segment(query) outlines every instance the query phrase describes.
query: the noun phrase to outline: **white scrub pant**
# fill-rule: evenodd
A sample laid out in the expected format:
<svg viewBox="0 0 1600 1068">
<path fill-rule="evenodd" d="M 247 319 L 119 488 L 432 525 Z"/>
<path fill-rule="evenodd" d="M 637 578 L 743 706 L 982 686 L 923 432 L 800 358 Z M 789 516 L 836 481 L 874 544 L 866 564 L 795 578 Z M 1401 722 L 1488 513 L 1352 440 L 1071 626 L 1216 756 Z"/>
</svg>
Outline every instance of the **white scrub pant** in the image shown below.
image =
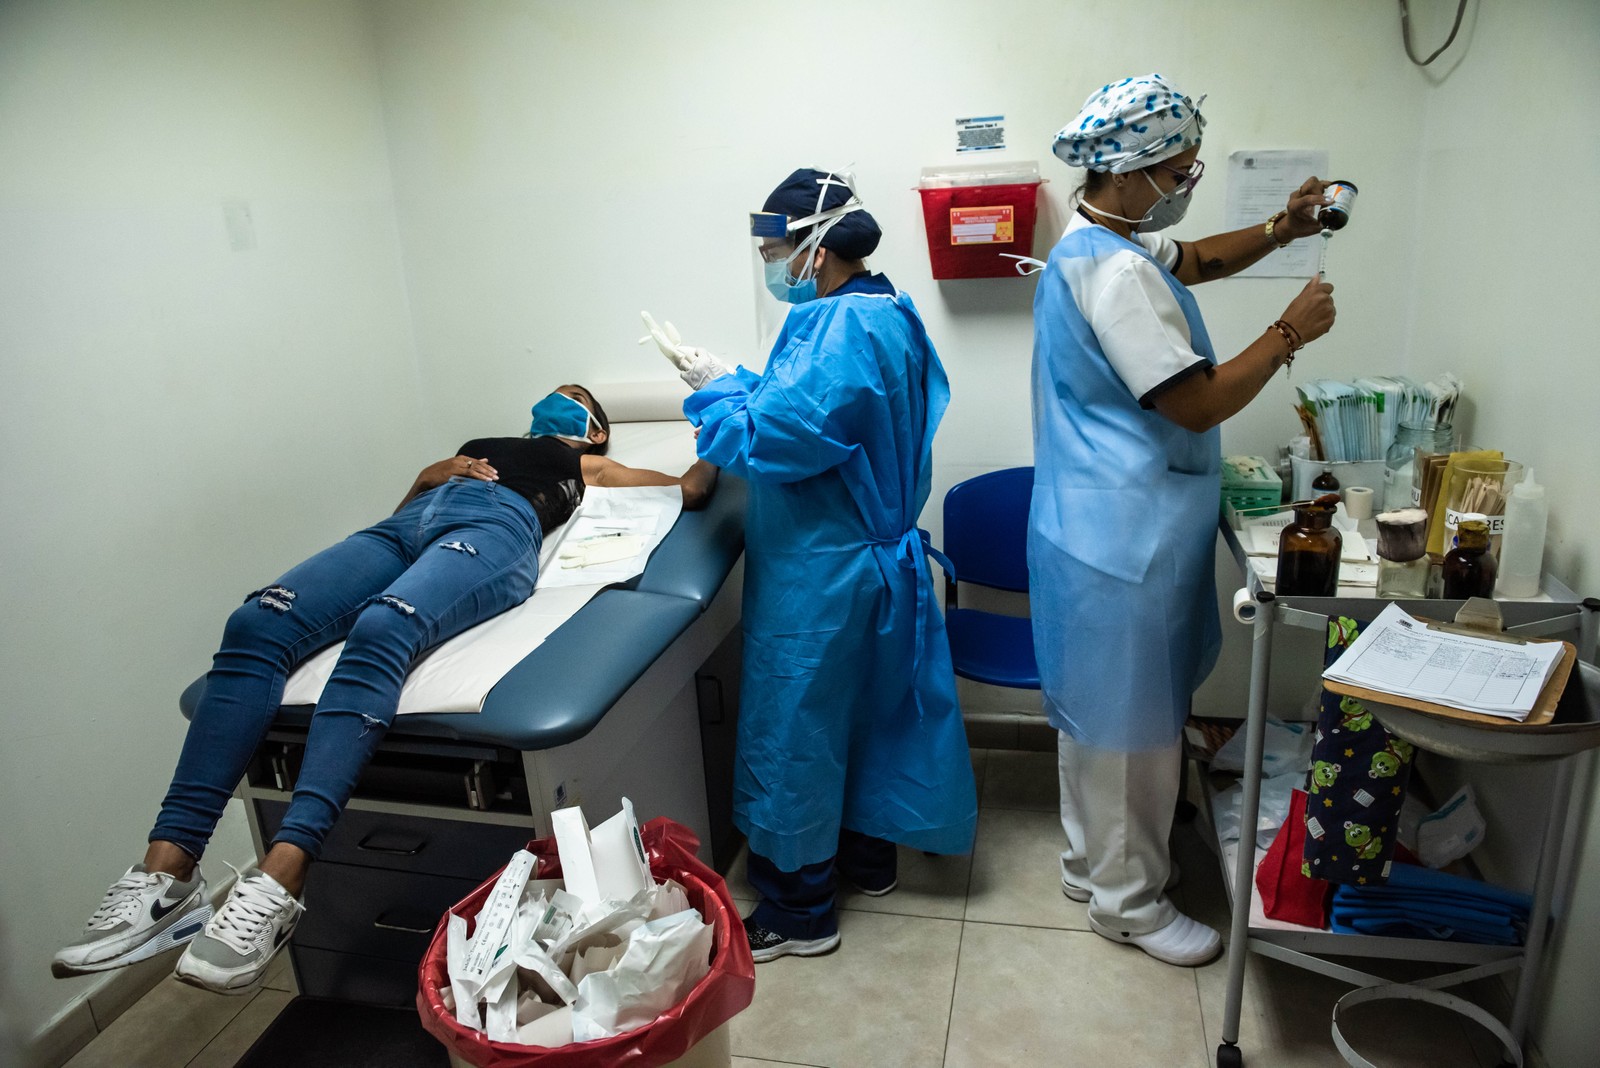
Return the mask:
<svg viewBox="0 0 1600 1068">
<path fill-rule="evenodd" d="M 1060 816 L 1068 847 L 1060 854 L 1063 876 L 1068 882 L 1090 889 L 1089 916 L 1099 924 L 1137 936 L 1161 929 L 1178 917 L 1177 910 L 1163 892 L 1170 870 L 1169 838 L 1180 781 L 1182 740 L 1165 749 L 1125 752 L 1084 746 L 1062 731 L 1059 735 Z"/>
</svg>

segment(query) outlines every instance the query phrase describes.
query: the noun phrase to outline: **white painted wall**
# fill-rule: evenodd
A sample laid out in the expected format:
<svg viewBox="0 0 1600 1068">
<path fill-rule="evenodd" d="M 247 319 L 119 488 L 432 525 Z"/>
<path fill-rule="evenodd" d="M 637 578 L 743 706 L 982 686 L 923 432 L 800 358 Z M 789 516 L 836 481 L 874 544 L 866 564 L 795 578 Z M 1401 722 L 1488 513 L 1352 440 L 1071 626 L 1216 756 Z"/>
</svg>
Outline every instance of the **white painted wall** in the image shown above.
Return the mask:
<svg viewBox="0 0 1600 1068">
<path fill-rule="evenodd" d="M 1057 232 L 1079 175 L 1050 156 L 1050 139 L 1104 80 L 1125 71 L 1162 70 L 1192 93 L 1208 93 L 1206 154 L 1219 176 L 1232 149 L 1320 145 L 1366 189 L 1360 226 L 1337 256 L 1349 310 L 1337 332 L 1296 366 L 1300 374 L 1355 373 L 1400 357 L 1414 244 L 1404 232 L 1414 214 L 1415 165 L 1398 150 L 1373 151 L 1371 113 L 1382 111 L 1384 146 L 1412 145 L 1421 134 L 1423 102 L 1400 52 L 1392 5 L 1375 0 L 1345 5 L 1336 21 L 1323 8 L 1241 0 L 1223 18 L 1183 3 L 1157 4 L 1133 33 L 1116 31 L 1116 12 L 1083 0 L 1002 3 L 980 9 L 950 0 L 810 3 L 801 9 L 717 0 L 685 5 L 632 0 L 460 5 L 418 0 L 375 4 L 386 112 L 420 361 L 450 437 L 477 426 L 486 385 L 519 418 L 530 390 L 576 366 L 596 382 L 671 374 L 656 352 L 637 347 L 640 307 L 675 321 L 690 341 L 756 363 L 746 214 L 795 166 L 856 166 L 862 194 L 886 235 L 872 263 L 914 296 L 950 372 L 954 399 L 937 444 L 936 500 L 951 483 L 985 469 L 1029 461 L 1030 280 L 931 281 L 916 183 L 921 167 L 956 162 L 954 119 L 972 114 L 1006 114 L 1009 159 L 1037 160 L 1050 180 L 1040 250 Z M 1302 283 L 1242 279 L 1206 288 L 1201 296 L 1218 350 L 1237 353 L 1282 311 Z M 1288 383 L 1280 381 L 1228 431 L 1230 450 L 1273 449 L 1294 428 Z M 1221 226 L 1223 178 L 1206 181 L 1183 232 L 1199 236 Z M 1274 42 L 1298 33 L 1318 43 L 1292 63 L 1266 60 Z"/>
<path fill-rule="evenodd" d="M 1600 508 L 1593 463 L 1600 366 L 1593 356 L 1600 323 L 1586 251 L 1600 246 L 1600 216 L 1583 202 L 1600 177 L 1600 10 L 1591 0 L 1549 0 L 1535 5 L 1473 4 L 1468 46 L 1438 76 L 1421 78 L 1425 134 L 1411 156 L 1423 194 L 1409 229 L 1416 246 L 1416 280 L 1410 291 L 1410 361 L 1422 375 L 1454 367 L 1467 382 L 1466 436 L 1532 466 L 1549 488 L 1551 516 L 1546 566 L 1581 594 L 1600 595 Z M 1592 1065 L 1600 1045 L 1600 1020 L 1593 1011 L 1593 993 L 1600 985 L 1600 808 L 1591 787 L 1570 813 L 1583 846 L 1575 889 L 1545 990 L 1539 1041 L 1552 1066 Z M 1529 833 L 1487 841 L 1481 860 L 1492 874 L 1513 882 L 1535 846 L 1545 794 L 1519 769 L 1487 769 L 1476 777 L 1481 802 L 1500 826 L 1524 824 Z M 1538 192 L 1515 189 L 1526 175 L 1537 175 Z M 1593 762 L 1586 762 L 1579 782 L 1592 787 Z"/>
<path fill-rule="evenodd" d="M 76 933 L 108 884 L 140 856 L 184 733 L 176 696 L 207 667 L 227 612 L 284 568 L 390 508 L 437 446 L 420 402 L 368 22 L 355 3 L 170 0 L 134 4 L 38 2 L 0 4 L 0 452 L 5 458 L 0 526 L 0 678 L 0 809 L 6 816 L 0 898 L 9 950 L 1 961 L 10 1008 L 33 1030 L 61 1011 L 81 1015 L 90 980 L 50 979 L 49 957 Z M 206 865 L 214 878 L 250 856 L 242 817 L 234 813 L 223 826 Z M 232 251 L 222 209 L 232 199 L 249 205 L 255 247 Z"/>
<path fill-rule="evenodd" d="M 1207 100 L 1206 157 L 1214 168 L 1178 237 L 1205 235 L 1221 225 L 1226 156 L 1235 149 L 1321 146 L 1363 190 L 1356 220 L 1333 249 L 1340 323 L 1297 362 L 1296 375 L 1462 371 L 1474 400 L 1467 431 L 1541 467 L 1555 498 L 1553 566 L 1573 584 L 1600 574 L 1579 433 L 1596 374 L 1579 347 L 1595 335 L 1594 305 L 1575 289 L 1596 225 L 1583 200 L 1595 177 L 1594 8 L 1585 0 L 1484 8 L 1431 77 L 1405 60 L 1390 0 L 1327 5 L 1235 0 L 1224 7 L 1159 0 L 1137 14 L 1088 0 L 812 2 L 802 8 L 728 0 L 457 3 L 170 2 L 138 4 L 10 3 L 0 16 L 0 352 L 5 360 L 4 666 L 0 799 L 11 816 L 0 894 L 16 953 L 6 971 L 33 1016 L 65 1006 L 75 987 L 42 979 L 48 958 L 148 828 L 182 730 L 174 698 L 205 665 L 224 612 L 253 585 L 389 505 L 418 465 L 489 426 L 520 427 L 529 403 L 558 379 L 601 382 L 670 374 L 654 351 L 635 347 L 640 307 L 676 321 L 690 341 L 756 363 L 745 216 L 793 166 L 852 164 L 887 238 L 871 261 L 915 297 L 950 371 L 955 397 L 938 442 L 935 499 L 961 477 L 1029 460 L 1030 281 L 931 281 L 914 185 L 920 167 L 954 162 L 954 119 L 1005 113 L 1010 159 L 1038 159 L 1047 177 L 1045 248 L 1078 176 L 1049 156 L 1049 138 L 1106 78 L 1156 69 Z M 1197 291 L 1220 352 L 1236 352 L 1278 315 L 1299 287 L 1292 281 L 1233 279 Z M 1295 430 L 1283 379 L 1224 430 L 1227 451 L 1268 453 Z M 1593 1014 L 1558 990 L 1541 1034 L 1554 1066 L 1577 1065 L 1595 1044 Z M 1588 991 L 1596 921 L 1589 860 L 1559 964 Z M 258 247 L 230 252 L 221 203 L 251 204 Z M 1451 4 L 1413 3 L 1421 41 L 1442 41 Z M 1205 693 L 1208 708 L 1239 708 L 1238 660 Z M 1536 389 L 1560 385 L 1559 418 L 1543 418 Z M 117 469 L 79 473 L 109 455 Z"/>
</svg>

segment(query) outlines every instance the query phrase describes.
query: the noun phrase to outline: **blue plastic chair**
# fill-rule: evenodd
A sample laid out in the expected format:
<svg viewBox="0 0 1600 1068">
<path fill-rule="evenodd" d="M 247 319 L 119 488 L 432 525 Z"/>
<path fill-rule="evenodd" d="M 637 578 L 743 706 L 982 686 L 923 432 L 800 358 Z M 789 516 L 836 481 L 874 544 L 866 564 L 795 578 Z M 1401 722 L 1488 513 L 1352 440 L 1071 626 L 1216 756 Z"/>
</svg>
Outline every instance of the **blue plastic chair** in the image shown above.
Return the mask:
<svg viewBox="0 0 1600 1068">
<path fill-rule="evenodd" d="M 1040 684 L 1030 619 L 959 607 L 959 584 L 964 583 L 1023 593 L 1029 588 L 1026 548 L 1029 509 L 1034 471 L 1032 466 L 999 470 L 966 480 L 949 489 L 943 503 L 946 583 L 946 624 L 955 673 L 978 682 L 1015 688 L 1038 689 Z"/>
</svg>

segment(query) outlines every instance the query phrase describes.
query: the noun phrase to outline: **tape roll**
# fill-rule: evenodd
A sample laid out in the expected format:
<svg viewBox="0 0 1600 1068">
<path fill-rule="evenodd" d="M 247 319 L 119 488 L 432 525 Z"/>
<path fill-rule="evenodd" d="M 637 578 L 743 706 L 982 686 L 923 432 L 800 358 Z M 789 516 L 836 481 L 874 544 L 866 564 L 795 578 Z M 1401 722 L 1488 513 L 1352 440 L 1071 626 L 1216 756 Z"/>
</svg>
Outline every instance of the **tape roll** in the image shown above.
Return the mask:
<svg viewBox="0 0 1600 1068">
<path fill-rule="evenodd" d="M 1346 512 L 1352 520 L 1364 520 L 1372 518 L 1374 493 L 1373 489 L 1358 485 L 1346 488 L 1342 493 L 1342 497 Z"/>
<path fill-rule="evenodd" d="M 1237 590 L 1233 598 L 1232 613 L 1236 621 L 1243 624 L 1253 624 L 1257 615 L 1258 605 L 1247 587 L 1243 587 Z"/>
</svg>

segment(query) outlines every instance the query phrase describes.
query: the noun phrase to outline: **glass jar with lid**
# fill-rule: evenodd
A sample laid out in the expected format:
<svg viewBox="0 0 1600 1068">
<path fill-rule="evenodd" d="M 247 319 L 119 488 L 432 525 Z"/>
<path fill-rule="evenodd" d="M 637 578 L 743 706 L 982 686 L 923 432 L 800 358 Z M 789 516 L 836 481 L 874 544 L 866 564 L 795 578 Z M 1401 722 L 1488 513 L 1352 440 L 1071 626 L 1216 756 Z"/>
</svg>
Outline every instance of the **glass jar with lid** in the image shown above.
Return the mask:
<svg viewBox="0 0 1600 1068">
<path fill-rule="evenodd" d="M 1385 458 L 1383 510 L 1393 510 L 1413 507 L 1420 503 L 1420 478 L 1416 464 L 1417 453 L 1434 454 L 1451 451 L 1454 441 L 1453 424 L 1448 422 L 1441 424 L 1402 422 Z"/>
</svg>

